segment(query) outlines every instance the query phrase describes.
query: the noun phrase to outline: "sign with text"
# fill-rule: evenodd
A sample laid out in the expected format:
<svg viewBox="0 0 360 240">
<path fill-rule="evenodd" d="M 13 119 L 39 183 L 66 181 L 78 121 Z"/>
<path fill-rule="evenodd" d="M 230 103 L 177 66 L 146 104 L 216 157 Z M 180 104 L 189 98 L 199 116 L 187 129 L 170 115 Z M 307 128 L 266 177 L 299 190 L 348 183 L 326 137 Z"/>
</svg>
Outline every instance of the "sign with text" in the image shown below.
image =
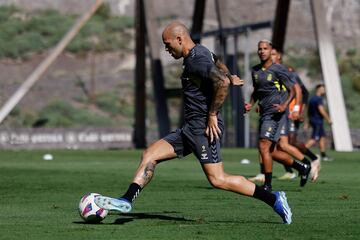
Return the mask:
<svg viewBox="0 0 360 240">
<path fill-rule="evenodd" d="M 0 148 L 3 149 L 98 149 L 121 148 L 133 148 L 132 136 L 129 130 L 109 129 L 100 129 L 94 128 L 96 129 L 0 129 Z"/>
</svg>

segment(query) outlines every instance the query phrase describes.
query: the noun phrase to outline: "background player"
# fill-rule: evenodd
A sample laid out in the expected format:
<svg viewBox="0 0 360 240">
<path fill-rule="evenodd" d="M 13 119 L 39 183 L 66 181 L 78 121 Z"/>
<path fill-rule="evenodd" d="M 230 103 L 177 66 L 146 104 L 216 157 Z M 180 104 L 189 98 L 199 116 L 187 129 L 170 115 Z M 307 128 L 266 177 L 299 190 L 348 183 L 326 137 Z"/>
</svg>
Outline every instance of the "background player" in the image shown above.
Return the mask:
<svg viewBox="0 0 360 240">
<path fill-rule="evenodd" d="M 296 73 L 292 67 L 286 66 L 291 76 L 291 78 L 295 85 L 295 98 L 291 101 L 289 105 L 287 119 L 286 124 L 282 130 L 279 142 L 280 147 L 287 153 L 301 161 L 306 163 L 310 163 L 310 161 L 304 157 L 303 153 L 309 157 L 311 161 L 311 173 L 312 179 L 314 182 L 318 178 L 320 169 L 320 159 L 313 153 L 307 148 L 303 145 L 296 144 L 296 138 L 298 127 L 299 122 L 304 119 L 303 114 L 303 92 L 308 97 L 307 90 L 303 91 L 305 87 L 300 78 Z M 273 62 L 278 64 L 282 64 L 282 54 L 277 48 L 273 48 L 271 53 Z M 293 172 L 291 167 L 285 165 L 286 173 L 279 179 L 285 179 L 289 177 L 288 179 L 294 178 L 295 173 Z M 291 134 L 291 142 L 289 139 Z"/>
<path fill-rule="evenodd" d="M 268 40 L 261 40 L 258 44 L 258 55 L 261 63 L 253 67 L 252 72 L 253 85 L 254 89 L 249 103 L 245 104 L 246 111 L 250 110 L 255 102 L 258 101 L 259 111 L 260 115 L 259 122 L 259 151 L 262 162 L 261 169 L 264 173 L 265 177 L 264 185 L 264 189 L 271 191 L 272 187 L 272 156 L 287 165 L 292 166 L 300 172 L 302 177 L 300 185 L 305 185 L 310 168 L 310 166 L 299 161 L 293 160 L 284 152 L 276 149 L 276 145 L 280 136 L 280 131 L 286 120 L 286 110 L 290 102 L 294 96 L 294 88 L 291 84 L 291 80 L 287 68 L 279 64 L 274 64 L 271 57 L 272 43 Z M 283 92 L 284 88 L 289 92 L 284 100 Z"/>
<path fill-rule="evenodd" d="M 327 161 L 332 160 L 325 154 L 326 148 L 326 136 L 323 124 L 323 118 L 327 121 L 330 126 L 332 123 L 331 119 L 324 106 L 323 102 L 323 98 L 325 95 L 325 88 L 324 84 L 318 84 L 315 89 L 315 95 L 310 98 L 308 110 L 309 122 L 313 130 L 312 133 L 311 138 L 306 142 L 305 146 L 308 148 L 312 147 L 316 142 L 319 142 L 319 146 L 322 160 Z"/>
</svg>

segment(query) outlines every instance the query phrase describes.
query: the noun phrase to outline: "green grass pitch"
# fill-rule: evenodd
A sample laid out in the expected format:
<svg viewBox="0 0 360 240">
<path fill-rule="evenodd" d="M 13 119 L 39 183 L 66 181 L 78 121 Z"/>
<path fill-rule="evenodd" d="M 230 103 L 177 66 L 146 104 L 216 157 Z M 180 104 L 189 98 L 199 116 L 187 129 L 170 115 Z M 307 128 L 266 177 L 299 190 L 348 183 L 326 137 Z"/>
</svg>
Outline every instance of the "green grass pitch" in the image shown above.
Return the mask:
<svg viewBox="0 0 360 240">
<path fill-rule="evenodd" d="M 85 224 L 79 216 L 77 207 L 81 196 L 88 192 L 98 192 L 105 195 L 118 196 L 125 191 L 139 162 L 140 151 L 130 150 L 108 151 L 51 151 L 54 157 L 53 161 L 45 161 L 41 158 L 46 151 L 0 151 L 0 239 L 179 239 L 306 239 L 360 239 L 360 152 L 346 153 L 329 152 L 336 160 L 332 162 L 323 162 L 320 177 L 317 183 L 309 183 L 303 188 L 299 188 L 299 179 L 292 181 L 280 181 L 275 178 L 283 174 L 283 168 L 274 162 L 273 184 L 274 190 L 285 190 L 293 213 L 293 224 L 289 226 L 281 224 L 281 219 L 266 204 L 251 198 L 211 188 L 205 177 L 197 160 L 192 156 L 159 164 L 152 182 L 143 190 L 134 204 L 132 213 L 126 214 L 110 213 L 101 224 Z M 222 153 L 226 171 L 235 174 L 240 174 L 248 177 L 258 173 L 257 154 L 256 149 L 224 149 Z M 239 164 L 242 158 L 250 159 L 251 163 L 247 165 Z"/>
</svg>

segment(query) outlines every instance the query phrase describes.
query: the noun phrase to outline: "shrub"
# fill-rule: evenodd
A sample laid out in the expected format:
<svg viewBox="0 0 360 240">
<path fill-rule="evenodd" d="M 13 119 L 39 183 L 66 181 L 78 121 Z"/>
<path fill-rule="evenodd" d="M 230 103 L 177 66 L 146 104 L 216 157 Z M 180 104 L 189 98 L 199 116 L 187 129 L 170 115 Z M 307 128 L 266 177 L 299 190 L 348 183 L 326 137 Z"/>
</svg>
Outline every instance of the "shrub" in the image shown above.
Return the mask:
<svg viewBox="0 0 360 240">
<path fill-rule="evenodd" d="M 101 126 L 105 127 L 112 126 L 113 124 L 110 118 L 105 117 L 96 115 L 85 109 L 76 108 L 68 102 L 60 100 L 55 100 L 41 110 L 38 117 L 44 119 L 49 119 L 47 127 L 70 127 L 91 126 L 95 126 L 99 127 Z"/>
<path fill-rule="evenodd" d="M 358 92 L 360 92 L 360 73 L 358 72 L 354 74 L 351 79 L 353 88 Z"/>
<path fill-rule="evenodd" d="M 26 15 L 19 10 L 13 7 L 0 7 L 0 58 L 8 57 L 9 58 L 21 58 L 25 57 L 30 53 L 42 51 L 55 46 L 74 23 L 76 16 L 71 16 L 63 15 L 57 11 L 53 10 L 47 10 L 39 11 Z M 110 9 L 106 4 L 98 10 L 98 11 L 85 25 L 67 47 L 66 50 L 75 53 L 80 53 L 90 51 L 109 51 L 128 48 L 129 41 L 129 35 L 122 32 L 126 29 L 133 26 L 133 17 L 112 17 L 110 13 Z M 22 13 L 25 17 L 19 17 Z"/>
</svg>

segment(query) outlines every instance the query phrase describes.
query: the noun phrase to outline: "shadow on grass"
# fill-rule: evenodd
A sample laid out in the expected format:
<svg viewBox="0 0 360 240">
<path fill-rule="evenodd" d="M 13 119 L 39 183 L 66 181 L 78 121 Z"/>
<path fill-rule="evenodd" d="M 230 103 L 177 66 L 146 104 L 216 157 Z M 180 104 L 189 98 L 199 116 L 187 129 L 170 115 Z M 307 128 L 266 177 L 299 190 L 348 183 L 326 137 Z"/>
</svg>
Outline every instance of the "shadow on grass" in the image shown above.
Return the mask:
<svg viewBox="0 0 360 240">
<path fill-rule="evenodd" d="M 77 224 L 90 225 L 96 225 L 103 224 L 105 223 L 99 222 L 91 222 L 79 221 L 75 221 L 71 223 Z"/>
<path fill-rule="evenodd" d="M 113 224 L 118 224 L 120 225 L 137 220 L 149 219 L 154 220 L 154 219 L 159 220 L 171 221 L 188 222 L 197 222 L 194 220 L 187 219 L 183 217 L 177 217 L 166 215 L 165 214 L 174 213 L 175 212 L 163 212 L 166 213 L 164 214 L 154 213 L 125 213 L 119 214 L 113 213 L 109 213 L 109 215 L 114 215 L 121 216 L 121 217 L 116 219 L 113 223 L 91 222 L 79 221 L 75 221 L 72 223 L 77 224 L 93 225 L 100 224 L 106 224 L 104 225 Z"/>
<path fill-rule="evenodd" d="M 185 222 L 193 224 L 211 224 L 215 223 L 233 224 L 235 223 L 240 224 L 277 224 L 282 225 L 281 221 L 270 221 L 255 219 L 236 220 L 236 221 L 232 220 L 226 221 L 228 220 L 215 220 L 205 221 L 204 219 L 200 218 L 196 220 L 187 219 L 183 217 L 176 217 L 162 214 L 158 213 L 124 213 L 120 214 L 114 213 L 110 213 L 109 215 L 121 216 L 112 223 L 105 223 L 101 222 L 97 223 L 92 223 L 81 221 L 72 222 L 75 224 L 94 225 L 122 225 L 126 224 L 135 220 L 160 220 L 180 222 Z M 166 213 L 172 213 L 170 212 L 163 212 Z"/>
<path fill-rule="evenodd" d="M 122 218 L 117 218 L 113 224 L 124 224 L 132 221 L 138 219 L 142 220 L 143 219 L 150 219 L 155 220 L 153 219 L 170 221 L 191 222 L 195 222 L 195 220 L 193 220 L 187 219 L 183 217 L 176 217 L 163 214 L 155 213 L 129 213 L 125 214 L 121 214 Z M 170 212 L 165 212 L 168 213 Z"/>
</svg>

